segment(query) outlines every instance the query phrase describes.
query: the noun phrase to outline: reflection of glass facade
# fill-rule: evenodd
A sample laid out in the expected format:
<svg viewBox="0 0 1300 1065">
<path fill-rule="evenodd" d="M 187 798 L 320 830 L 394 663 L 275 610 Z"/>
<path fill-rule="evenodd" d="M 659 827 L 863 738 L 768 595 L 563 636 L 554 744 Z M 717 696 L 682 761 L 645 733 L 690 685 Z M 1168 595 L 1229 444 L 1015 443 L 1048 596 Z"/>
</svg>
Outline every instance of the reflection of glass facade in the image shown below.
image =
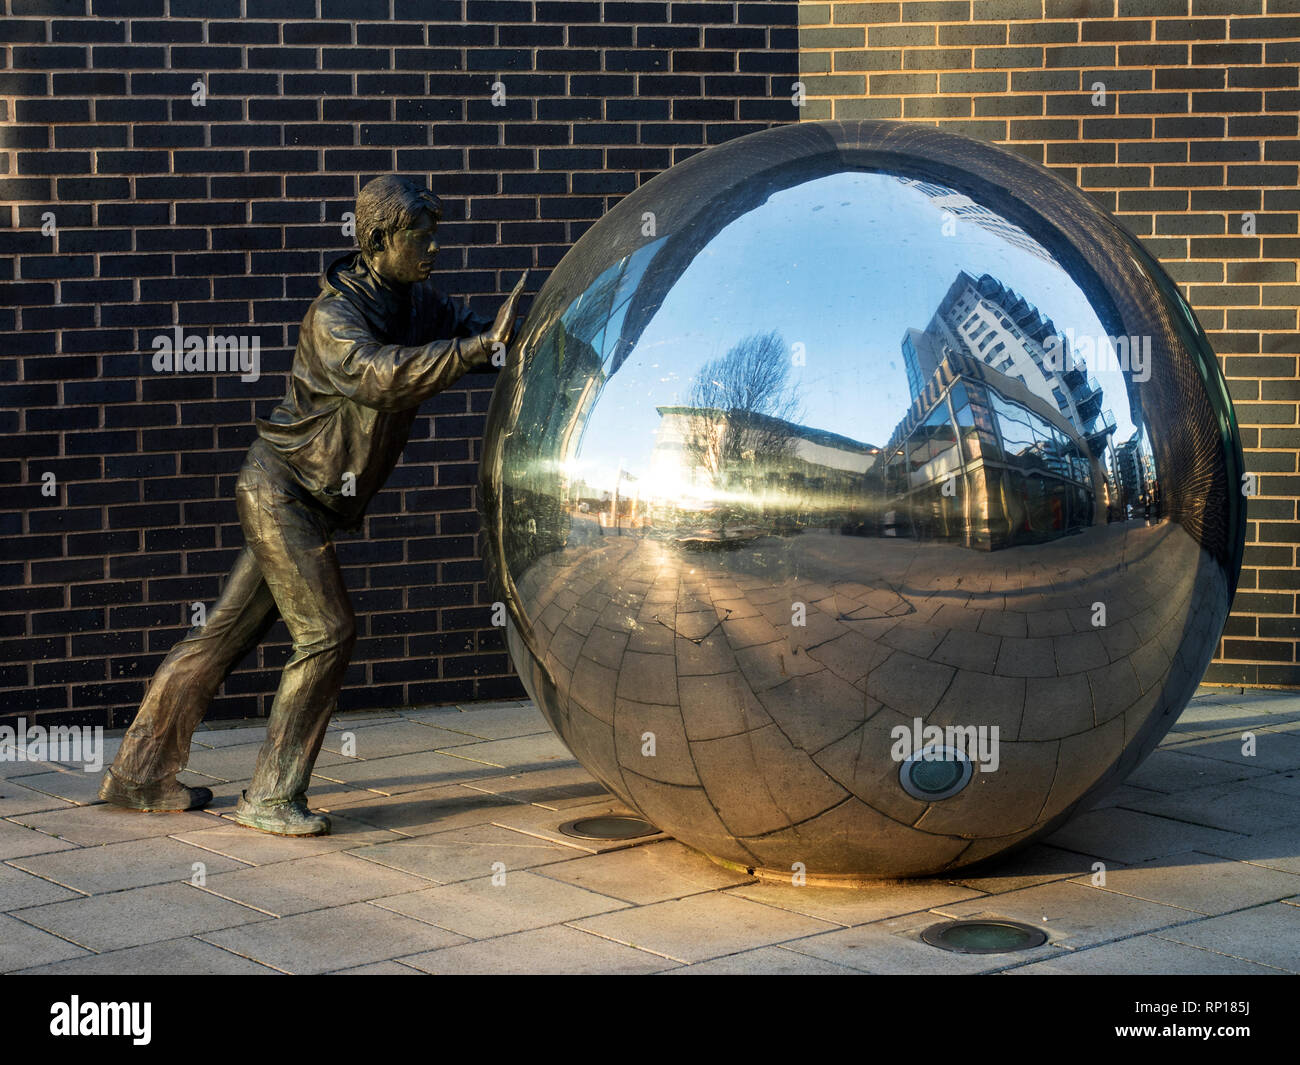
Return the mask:
<svg viewBox="0 0 1300 1065">
<path fill-rule="evenodd" d="M 1017 382 L 1004 378 L 994 386 L 975 361 L 952 355 L 939 368 L 912 415 L 899 426 L 881 458 L 886 500 L 880 531 L 883 535 L 942 540 L 990 550 L 1055 539 L 1093 524 L 1096 505 L 1094 468 L 1086 444 L 1059 414 Z"/>
<path fill-rule="evenodd" d="M 945 354 L 955 351 L 979 360 L 1022 384 L 1064 416 L 1087 439 L 1094 454 L 1103 453 L 1114 427 L 1113 415 L 1103 409 L 1103 393 L 1082 359 L 1075 357 L 1053 323 L 1024 298 L 987 272 L 977 277 L 965 271 L 960 271 L 925 329 L 908 328 L 901 343 L 911 396 L 916 398 Z M 1060 344 L 1067 355 L 1059 366 L 1047 355 L 1053 344 Z"/>
</svg>

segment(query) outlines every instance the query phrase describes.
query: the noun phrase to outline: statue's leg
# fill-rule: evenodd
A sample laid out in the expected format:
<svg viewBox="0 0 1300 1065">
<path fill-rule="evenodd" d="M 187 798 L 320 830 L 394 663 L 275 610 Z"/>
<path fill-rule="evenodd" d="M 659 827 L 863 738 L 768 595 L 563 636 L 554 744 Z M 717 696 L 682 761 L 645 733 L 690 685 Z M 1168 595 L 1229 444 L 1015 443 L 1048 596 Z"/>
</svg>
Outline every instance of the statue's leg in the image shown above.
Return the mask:
<svg viewBox="0 0 1300 1065">
<path fill-rule="evenodd" d="M 262 809 L 303 802 L 312 771 L 355 641 L 354 617 L 332 541 L 333 525 L 324 511 L 265 474 L 237 496 L 246 537 L 293 640 L 293 652 L 285 666 L 268 721 L 267 732 L 245 800 L 251 807 Z"/>
<path fill-rule="evenodd" d="M 173 785 L 175 774 L 187 764 L 192 734 L 224 680 L 265 635 L 279 615 L 253 552 L 247 546 L 240 554 L 205 625 L 193 628 L 173 647 L 150 681 L 140 708 L 110 769 L 120 790 L 145 791 Z M 112 802 L 116 796 L 104 794 Z"/>
</svg>

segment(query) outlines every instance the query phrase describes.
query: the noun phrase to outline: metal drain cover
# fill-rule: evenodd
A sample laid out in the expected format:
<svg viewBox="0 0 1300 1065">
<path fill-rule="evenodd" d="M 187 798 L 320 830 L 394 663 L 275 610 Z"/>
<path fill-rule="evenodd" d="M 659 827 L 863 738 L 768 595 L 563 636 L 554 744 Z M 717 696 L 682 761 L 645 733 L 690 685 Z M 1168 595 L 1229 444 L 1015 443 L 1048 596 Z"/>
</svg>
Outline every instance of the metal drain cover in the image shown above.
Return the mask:
<svg viewBox="0 0 1300 1065">
<path fill-rule="evenodd" d="M 968 954 L 987 954 L 1006 953 L 1032 949 L 1045 943 L 1048 938 L 1045 932 L 1032 926 L 1008 920 L 972 920 L 943 921 L 925 929 L 921 934 L 921 939 L 930 945 L 953 952 Z"/>
<path fill-rule="evenodd" d="M 629 815 L 599 815 L 574 820 L 561 825 L 558 830 L 566 835 L 576 838 L 592 840 L 622 840 L 657 834 L 658 828 L 642 818 Z"/>
<path fill-rule="evenodd" d="M 947 746 L 930 746 L 909 756 L 900 767 L 900 782 L 904 790 L 915 798 L 927 801 L 939 801 L 955 795 L 966 787 L 973 775 L 973 764 L 963 751 Z"/>
</svg>

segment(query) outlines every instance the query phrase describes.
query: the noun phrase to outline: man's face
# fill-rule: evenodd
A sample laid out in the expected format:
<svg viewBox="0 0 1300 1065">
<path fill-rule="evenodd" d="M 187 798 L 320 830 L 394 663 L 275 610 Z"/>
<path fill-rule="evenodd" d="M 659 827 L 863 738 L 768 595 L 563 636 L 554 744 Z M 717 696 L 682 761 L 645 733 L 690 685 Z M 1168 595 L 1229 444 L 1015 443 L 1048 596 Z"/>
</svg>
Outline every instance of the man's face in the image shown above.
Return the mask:
<svg viewBox="0 0 1300 1065">
<path fill-rule="evenodd" d="M 376 272 L 387 280 L 409 284 L 425 280 L 429 277 L 439 246 L 436 240 L 437 218 L 430 210 L 424 209 L 409 228 L 389 234 L 381 251 L 372 257 L 372 264 Z"/>
</svg>

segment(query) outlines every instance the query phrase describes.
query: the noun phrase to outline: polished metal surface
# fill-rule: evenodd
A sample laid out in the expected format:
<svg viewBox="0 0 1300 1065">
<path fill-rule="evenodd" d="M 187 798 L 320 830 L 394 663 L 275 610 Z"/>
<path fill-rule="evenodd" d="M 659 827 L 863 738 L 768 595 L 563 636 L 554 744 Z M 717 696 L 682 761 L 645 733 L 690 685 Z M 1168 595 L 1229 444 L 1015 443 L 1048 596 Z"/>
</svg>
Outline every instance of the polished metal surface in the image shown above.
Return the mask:
<svg viewBox="0 0 1300 1065">
<path fill-rule="evenodd" d="M 1235 589 L 1245 532 L 1240 440 L 1225 386 L 1205 336 L 1172 282 L 1142 246 L 1080 191 L 1011 152 L 924 126 L 868 122 L 800 124 L 746 136 L 685 161 L 628 196 L 576 243 L 537 296 L 492 401 L 482 470 L 486 560 L 497 597 L 507 605 L 507 644 L 529 691 L 576 758 L 623 801 L 684 843 L 765 877 L 837 880 L 936 874 L 991 857 L 1044 834 L 1136 766 L 1179 715 L 1213 654 Z"/>
</svg>

